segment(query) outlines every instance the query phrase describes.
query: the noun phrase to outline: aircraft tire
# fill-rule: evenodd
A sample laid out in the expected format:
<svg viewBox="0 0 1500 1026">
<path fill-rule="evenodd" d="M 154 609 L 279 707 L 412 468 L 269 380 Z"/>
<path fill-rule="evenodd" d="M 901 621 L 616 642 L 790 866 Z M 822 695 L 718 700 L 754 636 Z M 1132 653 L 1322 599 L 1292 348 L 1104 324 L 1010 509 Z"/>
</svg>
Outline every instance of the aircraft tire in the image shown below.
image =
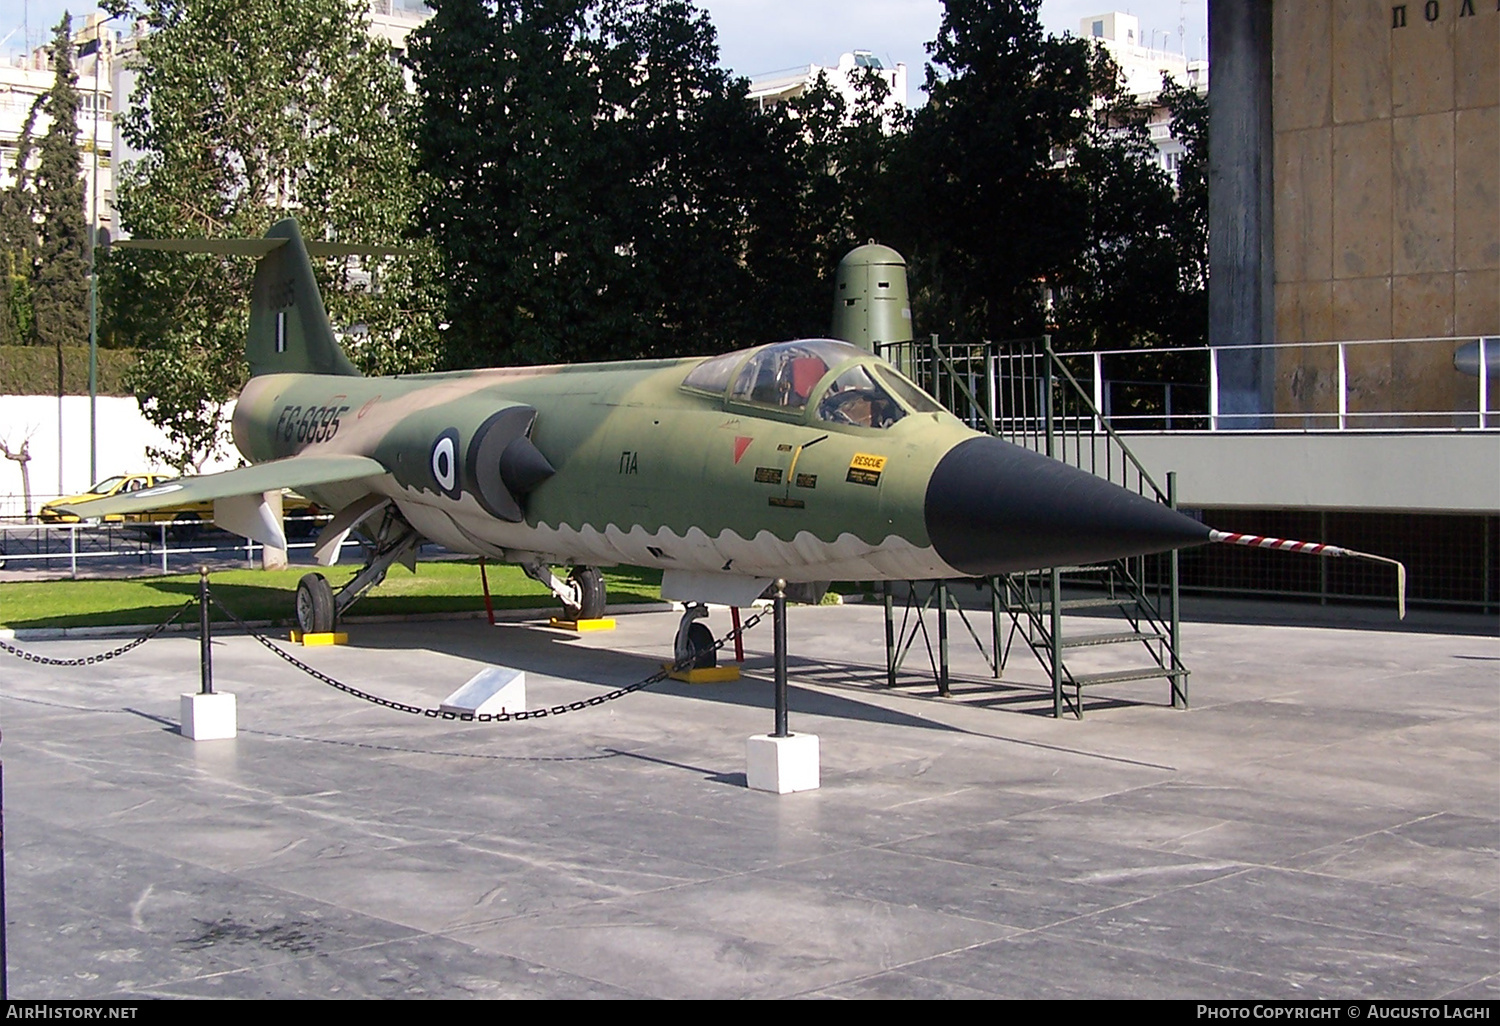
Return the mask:
<svg viewBox="0 0 1500 1026">
<path fill-rule="evenodd" d="M 601 571 L 595 567 L 577 566 L 570 571 L 569 581 L 577 587 L 580 600 L 577 609 L 570 605 L 565 605 L 565 612 L 575 620 L 586 620 L 602 618 L 606 608 L 606 587 Z"/>
<path fill-rule="evenodd" d="M 687 639 L 687 648 L 695 655 L 690 669 L 703 669 L 716 667 L 717 662 L 717 651 L 714 646 L 713 633 L 705 623 L 695 622 L 688 628 Z"/>
<path fill-rule="evenodd" d="M 181 542 L 191 542 L 196 539 L 201 527 L 201 518 L 197 513 L 188 511 L 179 513 L 175 516 L 169 529 L 169 533 L 172 539 Z"/>
<path fill-rule="evenodd" d="M 305 634 L 331 633 L 336 623 L 336 610 L 332 588 L 320 573 L 308 573 L 299 580 L 296 596 L 296 617 L 299 629 Z"/>
</svg>

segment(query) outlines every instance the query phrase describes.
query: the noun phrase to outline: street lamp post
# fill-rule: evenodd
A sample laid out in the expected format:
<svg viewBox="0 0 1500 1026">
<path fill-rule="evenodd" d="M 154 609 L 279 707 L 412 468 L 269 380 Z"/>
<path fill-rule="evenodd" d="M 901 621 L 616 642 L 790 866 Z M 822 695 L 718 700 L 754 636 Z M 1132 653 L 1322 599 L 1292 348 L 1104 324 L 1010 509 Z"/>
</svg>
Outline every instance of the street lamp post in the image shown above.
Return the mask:
<svg viewBox="0 0 1500 1026">
<path fill-rule="evenodd" d="M 95 20 L 94 79 L 92 112 L 91 226 L 89 240 L 89 388 L 90 410 L 90 482 L 99 480 L 97 461 L 97 346 L 98 341 L 97 280 L 96 252 L 99 232 L 98 188 L 99 152 L 99 82 L 102 54 L 101 27 L 105 22 Z"/>
</svg>

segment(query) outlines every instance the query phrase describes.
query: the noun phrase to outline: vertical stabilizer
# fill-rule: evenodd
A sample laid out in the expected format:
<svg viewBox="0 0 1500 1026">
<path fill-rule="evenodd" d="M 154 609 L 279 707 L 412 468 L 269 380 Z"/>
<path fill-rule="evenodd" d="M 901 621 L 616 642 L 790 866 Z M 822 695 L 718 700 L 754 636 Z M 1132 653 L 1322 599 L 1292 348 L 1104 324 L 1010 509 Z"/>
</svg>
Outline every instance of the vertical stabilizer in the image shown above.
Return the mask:
<svg viewBox="0 0 1500 1026">
<path fill-rule="evenodd" d="M 307 249 L 295 221 L 286 218 L 271 227 L 265 239 L 286 240 L 260 258 L 254 278 L 247 342 L 247 355 L 252 376 L 285 372 L 356 376 L 360 375 L 336 341 L 316 282 Z"/>
</svg>

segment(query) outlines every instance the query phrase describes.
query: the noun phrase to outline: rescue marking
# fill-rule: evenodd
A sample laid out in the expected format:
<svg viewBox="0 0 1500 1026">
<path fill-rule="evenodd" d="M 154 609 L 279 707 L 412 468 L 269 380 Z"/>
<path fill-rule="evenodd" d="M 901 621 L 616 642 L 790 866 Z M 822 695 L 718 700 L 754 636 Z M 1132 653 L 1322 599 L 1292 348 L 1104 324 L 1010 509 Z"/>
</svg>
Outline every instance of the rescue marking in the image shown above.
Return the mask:
<svg viewBox="0 0 1500 1026">
<path fill-rule="evenodd" d="M 780 468 L 756 467 L 754 475 L 755 483 L 770 484 L 774 485 L 782 483 L 782 472 Z"/>
<path fill-rule="evenodd" d="M 736 436 L 734 443 L 734 451 L 733 462 L 737 465 L 754 438 L 743 436 Z"/>
<path fill-rule="evenodd" d="M 815 489 L 817 480 L 817 474 L 798 473 L 796 477 L 795 483 L 797 487 Z"/>
<path fill-rule="evenodd" d="M 855 453 L 851 460 L 846 478 L 846 482 L 872 486 L 878 486 L 888 457 L 861 453 Z"/>
</svg>

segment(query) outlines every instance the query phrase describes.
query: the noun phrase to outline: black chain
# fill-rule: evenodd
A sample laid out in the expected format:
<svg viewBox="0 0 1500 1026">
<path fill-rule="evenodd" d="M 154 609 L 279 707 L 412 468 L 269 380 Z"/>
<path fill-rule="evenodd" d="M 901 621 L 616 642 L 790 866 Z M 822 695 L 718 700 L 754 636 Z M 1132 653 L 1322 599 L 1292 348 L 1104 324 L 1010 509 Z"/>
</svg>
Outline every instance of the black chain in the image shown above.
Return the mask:
<svg viewBox="0 0 1500 1026">
<path fill-rule="evenodd" d="M 109 660 L 124 654 L 159 635 L 163 631 L 189 608 L 196 603 L 197 599 L 190 599 L 166 620 L 143 635 L 116 649 L 90 656 L 71 659 L 57 659 L 41 656 L 0 641 L 0 649 L 27 661 L 45 665 L 60 666 L 73 666 L 90 665 Z"/>
<path fill-rule="evenodd" d="M 602 705 L 658 683 L 687 668 L 702 656 L 703 652 L 696 652 L 634 684 L 592 698 L 531 710 L 495 713 L 457 713 L 435 708 L 425 708 L 395 701 L 370 694 L 336 679 L 301 661 L 283 649 L 276 642 L 253 629 L 210 592 L 214 603 L 253 638 L 281 659 L 326 685 L 364 701 L 400 712 L 432 718 L 470 722 L 490 723 L 538 719 Z M 758 625 L 765 613 L 754 613 L 738 628 L 732 630 L 714 643 L 712 651 L 718 652 L 726 644 Z"/>
</svg>

